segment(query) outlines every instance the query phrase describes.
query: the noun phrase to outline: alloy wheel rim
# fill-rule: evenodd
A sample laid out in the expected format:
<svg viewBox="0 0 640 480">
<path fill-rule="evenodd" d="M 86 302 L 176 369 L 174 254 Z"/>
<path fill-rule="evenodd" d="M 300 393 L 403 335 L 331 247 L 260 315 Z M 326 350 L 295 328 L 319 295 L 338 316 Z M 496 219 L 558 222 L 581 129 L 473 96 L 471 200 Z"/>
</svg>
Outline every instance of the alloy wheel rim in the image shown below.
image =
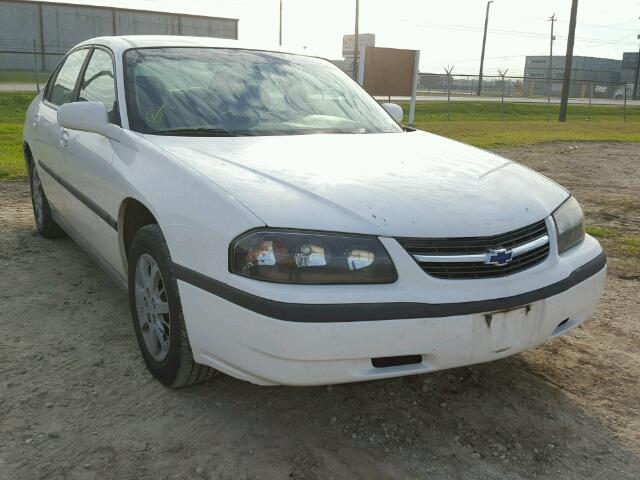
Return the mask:
<svg viewBox="0 0 640 480">
<path fill-rule="evenodd" d="M 135 273 L 135 300 L 139 325 L 146 348 L 149 354 L 158 362 L 165 360 L 169 352 L 170 340 L 170 315 L 165 283 L 157 263 L 151 255 L 144 253 L 138 260 Z"/>
<path fill-rule="evenodd" d="M 35 214 L 38 225 L 42 225 L 44 217 L 43 198 L 42 196 L 43 194 L 41 183 L 37 170 L 34 169 L 34 173 L 32 177 L 32 197 Z"/>
</svg>

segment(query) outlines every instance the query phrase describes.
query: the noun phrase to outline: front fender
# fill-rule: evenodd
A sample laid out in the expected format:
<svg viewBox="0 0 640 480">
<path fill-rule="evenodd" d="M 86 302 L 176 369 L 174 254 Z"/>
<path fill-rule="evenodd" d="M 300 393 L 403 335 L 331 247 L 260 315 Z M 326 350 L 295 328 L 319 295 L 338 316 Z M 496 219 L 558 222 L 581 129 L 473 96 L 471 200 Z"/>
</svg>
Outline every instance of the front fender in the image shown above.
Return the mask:
<svg viewBox="0 0 640 480">
<path fill-rule="evenodd" d="M 244 232 L 253 228 L 264 226 L 263 222 L 231 195 L 210 179 L 202 175 L 185 161 L 179 159 L 147 140 L 140 138 L 138 151 L 131 153 L 140 164 L 144 177 L 131 196 L 148 208 L 155 217 L 164 234 L 173 262 L 193 268 L 214 278 L 221 278 L 228 274 L 228 246 L 235 237 Z"/>
</svg>

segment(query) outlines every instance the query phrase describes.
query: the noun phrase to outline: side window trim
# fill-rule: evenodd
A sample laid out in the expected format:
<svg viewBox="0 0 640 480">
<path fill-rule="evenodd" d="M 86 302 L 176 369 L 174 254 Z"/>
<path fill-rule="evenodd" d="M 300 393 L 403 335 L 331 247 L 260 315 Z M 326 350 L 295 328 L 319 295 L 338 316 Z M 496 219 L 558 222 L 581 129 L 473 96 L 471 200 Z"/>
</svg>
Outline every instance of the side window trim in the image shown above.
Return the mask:
<svg viewBox="0 0 640 480">
<path fill-rule="evenodd" d="M 121 127 L 122 123 L 120 112 L 120 108 L 118 90 L 118 73 L 116 67 L 116 61 L 114 52 L 110 48 L 103 46 L 96 46 L 96 48 L 100 48 L 108 53 L 111 59 L 113 72 L 114 93 L 115 103 L 114 101 L 115 116 L 114 120 L 115 124 Z"/>
<path fill-rule="evenodd" d="M 57 77 L 57 73 L 62 63 L 62 59 L 54 69 L 47 80 L 43 89 L 43 100 L 47 101 L 53 80 L 54 77 Z"/>
<path fill-rule="evenodd" d="M 70 55 L 77 52 L 85 49 L 89 50 L 83 62 L 80 72 L 76 78 L 73 92 L 71 97 L 71 101 L 75 101 L 78 85 L 85 69 L 87 62 L 90 57 L 93 46 L 91 45 L 83 46 L 72 50 L 68 52 L 58 66 L 53 75 L 51 76 L 49 85 L 52 86 L 46 91 L 46 95 L 43 99 L 44 103 L 51 108 L 58 110 L 59 106 L 52 103 L 49 99 L 53 85 L 55 84 L 58 74 Z"/>
<path fill-rule="evenodd" d="M 70 52 L 62 58 L 57 65 L 50 76 L 45 87 L 43 96 L 43 100 L 48 102 L 51 89 L 57 78 L 59 72 L 67 58 L 69 54 L 74 52 Z"/>
<path fill-rule="evenodd" d="M 101 50 L 105 52 L 110 56 L 112 64 L 115 102 L 114 103 L 114 107 L 116 116 L 114 119 L 114 124 L 121 126 L 121 120 L 120 109 L 118 99 L 118 89 L 116 65 L 114 53 L 108 47 L 101 45 L 93 45 L 92 50 L 89 55 L 86 63 L 83 68 L 77 87 L 77 91 L 75 92 L 74 101 L 77 101 L 80 90 L 80 85 L 83 80 L 90 60 L 96 50 Z"/>
<path fill-rule="evenodd" d="M 79 72 L 69 103 L 77 102 L 81 85 L 85 76 L 86 70 L 95 50 L 95 46 L 91 45 L 88 53 Z"/>
</svg>

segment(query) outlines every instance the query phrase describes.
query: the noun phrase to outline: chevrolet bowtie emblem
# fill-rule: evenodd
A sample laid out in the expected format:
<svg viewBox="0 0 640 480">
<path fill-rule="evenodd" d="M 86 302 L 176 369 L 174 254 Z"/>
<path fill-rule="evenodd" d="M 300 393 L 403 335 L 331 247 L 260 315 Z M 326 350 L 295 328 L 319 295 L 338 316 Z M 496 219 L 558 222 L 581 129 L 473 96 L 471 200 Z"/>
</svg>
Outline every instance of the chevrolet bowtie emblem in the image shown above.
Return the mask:
<svg viewBox="0 0 640 480">
<path fill-rule="evenodd" d="M 487 259 L 484 264 L 487 264 L 501 266 L 505 265 L 511 262 L 513 258 L 513 251 L 505 249 L 491 249 L 487 254 Z"/>
</svg>

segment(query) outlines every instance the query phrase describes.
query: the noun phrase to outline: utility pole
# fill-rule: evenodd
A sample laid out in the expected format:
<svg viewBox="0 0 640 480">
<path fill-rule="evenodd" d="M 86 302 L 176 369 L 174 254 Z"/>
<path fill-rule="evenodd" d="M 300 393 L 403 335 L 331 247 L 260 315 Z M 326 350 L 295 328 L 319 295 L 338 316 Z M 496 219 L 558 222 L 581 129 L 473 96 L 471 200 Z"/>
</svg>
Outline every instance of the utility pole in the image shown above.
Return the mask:
<svg viewBox="0 0 640 480">
<path fill-rule="evenodd" d="M 357 82 L 358 78 L 359 42 L 359 0 L 355 0 L 355 25 L 354 48 L 353 76 L 353 77 Z"/>
<path fill-rule="evenodd" d="M 280 0 L 279 5 L 279 46 L 282 46 L 282 24 L 283 4 L 283 0 Z"/>
<path fill-rule="evenodd" d="M 548 76 L 548 93 L 547 116 L 547 120 L 550 121 L 550 107 L 552 91 L 552 77 L 553 71 L 552 67 L 553 57 L 553 44 L 555 40 L 554 31 L 554 24 L 557 19 L 555 13 L 547 20 L 551 22 L 550 47 L 549 61 Z"/>
<path fill-rule="evenodd" d="M 639 50 L 636 65 L 635 77 L 634 82 L 633 99 L 636 100 L 638 99 L 638 94 L 640 75 L 640 48 Z M 640 33 L 637 38 L 640 40 Z M 624 87 L 626 91 L 626 83 Z"/>
<path fill-rule="evenodd" d="M 485 52 L 486 46 L 487 34 L 490 6 L 493 2 L 493 0 L 489 0 L 487 3 L 484 30 L 484 34 L 483 38 L 481 58 L 479 76 L 479 80 L 477 92 L 477 95 L 480 96 L 482 91 L 483 72 Z"/>
<path fill-rule="evenodd" d="M 569 33 L 567 43 L 567 49 L 565 59 L 565 68 L 559 118 L 559 122 L 566 122 L 569 92 L 571 83 L 571 77 L 573 54 L 575 38 L 575 33 L 577 20 L 578 0 L 572 0 L 571 15 L 570 20 Z"/>
</svg>

